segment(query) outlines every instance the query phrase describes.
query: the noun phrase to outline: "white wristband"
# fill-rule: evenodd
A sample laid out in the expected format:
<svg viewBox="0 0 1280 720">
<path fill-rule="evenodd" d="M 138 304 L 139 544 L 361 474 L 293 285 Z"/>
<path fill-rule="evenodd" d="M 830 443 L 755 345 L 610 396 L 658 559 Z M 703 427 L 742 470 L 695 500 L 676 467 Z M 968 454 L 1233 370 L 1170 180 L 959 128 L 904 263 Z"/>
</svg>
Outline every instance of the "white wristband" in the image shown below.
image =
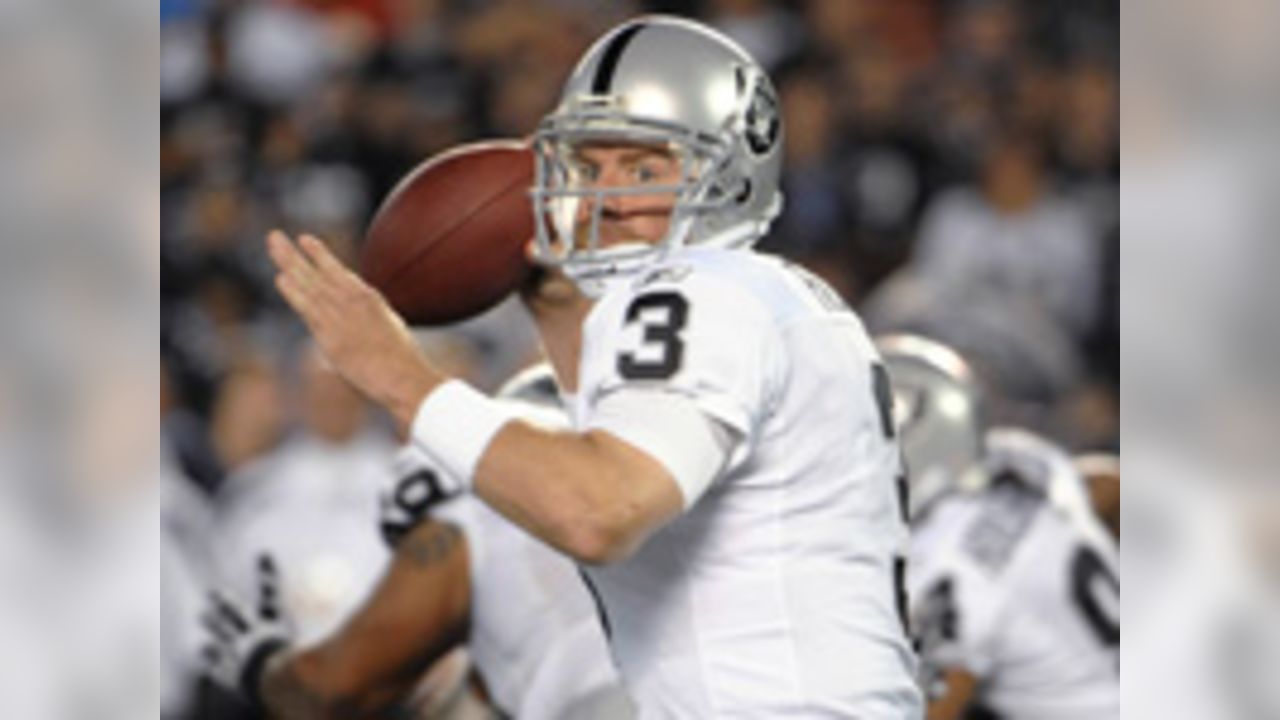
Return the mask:
<svg viewBox="0 0 1280 720">
<path fill-rule="evenodd" d="M 410 430 L 411 441 L 438 463 L 448 477 L 438 478 L 443 483 L 462 483 L 460 487 L 453 490 L 469 490 L 480 458 L 495 435 L 515 415 L 508 408 L 472 388 L 461 380 L 451 380 L 444 383 L 427 395 L 418 408 Z"/>
</svg>

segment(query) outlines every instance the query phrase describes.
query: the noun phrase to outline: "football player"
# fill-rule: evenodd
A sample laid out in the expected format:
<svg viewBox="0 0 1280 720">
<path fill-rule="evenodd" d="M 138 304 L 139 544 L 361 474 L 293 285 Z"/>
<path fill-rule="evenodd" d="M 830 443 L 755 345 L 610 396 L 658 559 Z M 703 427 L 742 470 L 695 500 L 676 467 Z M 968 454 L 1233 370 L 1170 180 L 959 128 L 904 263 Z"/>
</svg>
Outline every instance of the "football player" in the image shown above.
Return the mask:
<svg viewBox="0 0 1280 720">
<path fill-rule="evenodd" d="M 437 467 L 410 444 L 399 453 L 380 503 L 380 530 L 396 555 L 375 589 L 343 627 L 316 642 L 296 642 L 273 603 L 270 585 L 258 598 L 255 612 L 225 597 L 216 600 L 211 621 L 218 629 L 215 666 L 224 682 L 240 690 L 271 717 L 311 719 L 377 715 L 391 708 L 416 707 L 418 679 L 454 646 L 464 642 L 493 703 L 510 716 L 532 720 L 626 720 L 632 713 L 612 665 L 594 603 L 574 565 L 472 498 L 446 492 Z M 522 417 L 562 427 L 566 423 L 549 367 L 542 364 L 513 379 L 501 393 Z"/>
<path fill-rule="evenodd" d="M 932 693 L 928 718 L 942 720 L 964 717 L 979 708 L 1003 718 L 1099 719 L 1119 717 L 1119 602 L 1118 549 L 1090 507 L 1085 483 L 1067 454 L 1047 440 L 1015 428 L 995 428 L 983 434 L 981 391 L 967 364 L 947 347 L 918 336 L 891 336 L 876 341 L 891 376 L 906 462 L 911 476 L 910 510 L 913 528 L 910 579 L 913 624 Z"/>
<path fill-rule="evenodd" d="M 571 400 L 574 430 L 556 432 L 512 418 L 496 402 L 435 369 L 382 298 L 337 261 L 317 238 L 268 237 L 279 289 L 346 377 L 409 428 L 415 444 L 485 503 L 584 565 L 601 603 L 621 677 L 644 717 L 917 717 L 923 708 L 902 610 L 907 529 L 898 491 L 901 468 L 890 412 L 888 380 L 860 320 L 820 280 L 752 249 L 779 212 L 782 133 L 776 91 L 757 63 L 725 36 L 686 19 L 649 15 L 615 27 L 589 49 L 567 81 L 561 100 L 536 133 L 535 248 L 541 263 L 562 268 L 593 301 L 586 319 L 548 353 Z"/>
</svg>

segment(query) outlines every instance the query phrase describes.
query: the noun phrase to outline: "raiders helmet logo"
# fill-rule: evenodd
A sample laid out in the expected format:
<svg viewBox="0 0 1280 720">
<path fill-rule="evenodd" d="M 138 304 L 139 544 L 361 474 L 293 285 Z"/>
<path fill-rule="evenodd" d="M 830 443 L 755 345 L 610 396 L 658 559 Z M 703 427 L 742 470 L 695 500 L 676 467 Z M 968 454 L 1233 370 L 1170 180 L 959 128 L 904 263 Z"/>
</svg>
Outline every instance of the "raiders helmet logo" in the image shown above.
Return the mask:
<svg viewBox="0 0 1280 720">
<path fill-rule="evenodd" d="M 773 148 L 778 139 L 780 124 L 776 100 L 763 84 L 757 84 L 754 90 L 752 99 L 745 115 L 745 137 L 752 152 L 758 155 L 764 155 Z"/>
</svg>

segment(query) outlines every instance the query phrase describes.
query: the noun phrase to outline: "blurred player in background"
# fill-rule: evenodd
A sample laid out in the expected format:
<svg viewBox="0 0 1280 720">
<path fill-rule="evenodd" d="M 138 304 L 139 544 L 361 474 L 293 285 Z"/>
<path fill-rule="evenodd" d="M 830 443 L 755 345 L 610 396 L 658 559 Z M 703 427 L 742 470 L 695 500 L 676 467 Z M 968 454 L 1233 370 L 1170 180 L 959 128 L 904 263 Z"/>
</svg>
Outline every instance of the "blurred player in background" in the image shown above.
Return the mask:
<svg viewBox="0 0 1280 720">
<path fill-rule="evenodd" d="M 370 523 L 378 508 L 377 482 L 395 449 L 389 439 L 371 423 L 366 401 L 335 373 L 314 347 L 306 347 L 297 364 L 296 404 L 300 429 L 275 450 L 252 461 L 229 477 L 219 497 L 217 583 L 234 596 L 259 598 L 257 602 L 277 607 L 279 615 L 288 619 L 291 641 L 306 645 L 330 634 L 354 612 L 375 584 L 390 557 Z M 460 655 L 440 667 L 422 689 L 420 707 L 425 711 L 458 699 L 467 670 L 466 658 Z M 273 597 L 261 599 L 265 586 Z"/>
<path fill-rule="evenodd" d="M 220 573 L 222 582 L 246 597 L 256 586 L 257 569 L 265 557 L 282 572 L 282 602 L 300 640 L 308 641 L 332 631 L 368 590 L 387 556 L 367 522 L 377 507 L 377 491 L 367 480 L 378 475 L 395 450 L 389 438 L 371 424 L 365 400 L 331 369 L 314 346 L 301 353 L 295 398 L 300 428 L 276 449 L 250 463 L 229 477 L 219 496 Z"/>
<path fill-rule="evenodd" d="M 619 672 L 644 717 L 801 716 L 899 718 L 920 716 L 921 700 L 904 622 L 903 553 L 907 539 L 887 378 L 857 317 L 822 282 L 779 261 L 749 251 L 780 211 L 781 122 L 776 94 L 761 68 L 730 40 L 694 22 L 655 16 L 622 24 L 603 37 L 583 57 L 537 137 L 539 175 L 535 194 L 539 258 L 564 270 L 595 302 L 579 332 L 548 348 L 563 389 L 572 396 L 574 431 L 551 431 L 512 419 L 493 401 L 440 373 L 422 356 L 388 305 L 311 236 L 298 246 L 279 232 L 269 238 L 279 288 L 341 372 L 412 431 L 412 439 L 456 482 L 542 539 L 584 564 L 601 599 Z"/>
<path fill-rule="evenodd" d="M 340 629 L 316 640 L 289 639 L 278 618 L 265 617 L 260 606 L 231 609 L 243 619 L 243 629 L 220 648 L 225 676 L 275 718 L 314 718 L 366 716 L 410 704 L 416 679 L 458 643 L 467 645 L 490 699 L 505 715 L 526 720 L 626 720 L 632 713 L 612 666 L 594 603 L 574 565 L 469 496 L 447 493 L 431 460 L 410 444 L 399 452 L 380 503 L 380 529 L 395 555 L 372 594 Z M 500 394 L 522 417 L 559 426 L 566 423 L 550 368 L 542 364 L 513 379 Z M 288 651 L 250 664 L 285 641 Z M 474 709 L 447 717 L 486 717 Z"/>
<path fill-rule="evenodd" d="M 910 571 L 912 618 L 932 692 L 929 718 L 950 720 L 980 708 L 1006 718 L 1066 718 L 1080 719 L 1119 718 L 1119 596 L 1118 547 L 1092 511 L 1085 482 L 1068 455 L 1047 440 L 1015 428 L 996 428 L 984 433 L 981 391 L 966 362 L 944 345 L 916 336 L 891 336 L 876 341 L 891 375 L 911 485 L 912 551 Z"/>
</svg>

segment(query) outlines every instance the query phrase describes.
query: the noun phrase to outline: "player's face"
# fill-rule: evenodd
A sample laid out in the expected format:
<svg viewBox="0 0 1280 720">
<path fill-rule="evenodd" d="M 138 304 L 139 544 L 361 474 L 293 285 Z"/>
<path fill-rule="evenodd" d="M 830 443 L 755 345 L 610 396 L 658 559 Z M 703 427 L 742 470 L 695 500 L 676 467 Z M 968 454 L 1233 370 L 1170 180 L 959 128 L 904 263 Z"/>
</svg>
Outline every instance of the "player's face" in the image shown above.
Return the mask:
<svg viewBox="0 0 1280 720">
<path fill-rule="evenodd" d="M 670 187 L 682 182 L 680 159 L 665 146 L 626 144 L 585 144 L 575 149 L 572 160 L 574 171 L 583 187 L 605 189 L 621 188 Z M 641 194 L 605 197 L 599 221 L 599 247 L 639 242 L 654 245 L 666 235 L 676 198 L 675 192 L 656 192 Z M 592 198 L 579 203 L 575 226 L 575 248 L 587 247 L 594 206 Z"/>
</svg>

